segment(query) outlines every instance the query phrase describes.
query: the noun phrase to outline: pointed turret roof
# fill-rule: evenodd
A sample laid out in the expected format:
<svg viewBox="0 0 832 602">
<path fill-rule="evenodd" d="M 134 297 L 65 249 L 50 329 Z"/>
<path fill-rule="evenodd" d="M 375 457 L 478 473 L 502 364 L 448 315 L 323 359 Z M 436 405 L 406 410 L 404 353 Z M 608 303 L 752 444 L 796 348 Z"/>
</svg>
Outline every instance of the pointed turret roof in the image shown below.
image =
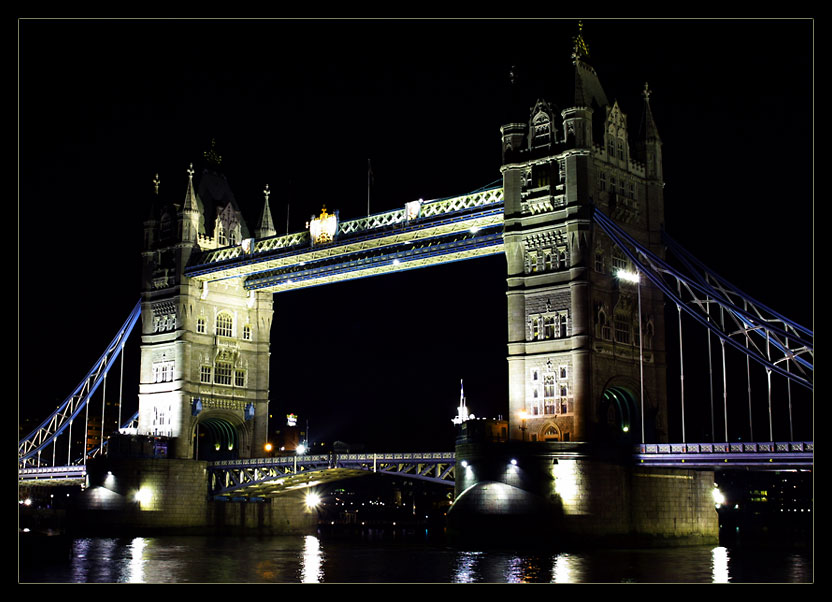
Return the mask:
<svg viewBox="0 0 832 602">
<path fill-rule="evenodd" d="M 255 230 L 255 236 L 258 238 L 264 238 L 276 235 L 276 230 L 272 218 L 269 206 L 269 195 L 270 193 L 268 184 L 267 184 L 264 191 L 265 199 L 264 207 L 259 220 L 258 225 Z"/>
<path fill-rule="evenodd" d="M 185 200 L 183 206 L 183 211 L 194 211 L 199 212 L 202 208 L 199 200 L 194 189 L 193 180 L 194 168 L 192 162 L 187 170 L 188 174 L 188 183 L 186 191 Z"/>
<path fill-rule="evenodd" d="M 640 131 L 641 138 L 646 143 L 656 143 L 661 144 L 661 140 L 654 120 L 650 104 L 649 98 L 651 94 L 647 83 L 646 83 L 642 94 L 645 100 L 644 105 L 644 111 Z"/>
<path fill-rule="evenodd" d="M 206 162 L 206 166 L 202 171 L 196 191 L 196 197 L 204 216 L 204 223 L 212 229 L 218 213 L 224 208 L 230 204 L 237 213 L 241 229 L 241 236 L 246 239 L 250 236 L 248 227 L 244 219 L 239 205 L 235 198 L 224 173 L 220 170 L 221 158 L 216 152 L 214 140 L 211 140 L 211 150 L 204 152 L 204 158 Z"/>
<path fill-rule="evenodd" d="M 606 107 L 609 103 L 595 71 L 588 63 L 589 53 L 588 47 L 582 35 L 582 23 L 579 22 L 579 34 L 573 38 L 573 46 L 572 57 L 575 68 L 574 93 L 574 106 L 597 107 Z"/>
</svg>

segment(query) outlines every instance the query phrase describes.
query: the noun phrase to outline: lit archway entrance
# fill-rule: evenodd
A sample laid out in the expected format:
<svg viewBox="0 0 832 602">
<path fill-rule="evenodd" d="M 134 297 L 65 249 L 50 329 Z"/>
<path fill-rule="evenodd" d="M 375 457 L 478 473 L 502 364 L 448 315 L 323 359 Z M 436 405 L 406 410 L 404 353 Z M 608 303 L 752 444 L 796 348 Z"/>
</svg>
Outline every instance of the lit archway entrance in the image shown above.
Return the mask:
<svg viewBox="0 0 832 602">
<path fill-rule="evenodd" d="M 209 416 L 201 419 L 197 422 L 194 432 L 194 457 L 198 460 L 214 461 L 234 459 L 238 459 L 242 445 L 241 425 L 235 426 L 226 418 Z"/>
<path fill-rule="evenodd" d="M 629 389 L 618 386 L 613 386 L 606 388 L 602 395 L 600 406 L 599 421 L 606 440 L 624 442 L 639 441 L 639 420 L 638 407 L 633 393 Z"/>
<path fill-rule="evenodd" d="M 544 427 L 540 438 L 544 441 L 552 441 L 556 442 L 559 441 L 564 440 L 562 434 L 556 425 L 550 423 Z"/>
</svg>

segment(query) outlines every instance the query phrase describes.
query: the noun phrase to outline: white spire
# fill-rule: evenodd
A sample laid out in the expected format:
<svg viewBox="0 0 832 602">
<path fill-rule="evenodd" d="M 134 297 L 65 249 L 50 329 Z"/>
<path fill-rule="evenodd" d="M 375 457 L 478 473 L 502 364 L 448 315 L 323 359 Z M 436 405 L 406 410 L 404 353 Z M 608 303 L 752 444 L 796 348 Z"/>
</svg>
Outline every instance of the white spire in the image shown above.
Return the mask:
<svg viewBox="0 0 832 602">
<path fill-rule="evenodd" d="M 463 381 L 461 378 L 460 383 L 460 398 L 457 416 L 451 420 L 455 424 L 459 424 L 463 423 L 474 416 L 469 416 L 465 398 L 464 393 Z"/>
</svg>

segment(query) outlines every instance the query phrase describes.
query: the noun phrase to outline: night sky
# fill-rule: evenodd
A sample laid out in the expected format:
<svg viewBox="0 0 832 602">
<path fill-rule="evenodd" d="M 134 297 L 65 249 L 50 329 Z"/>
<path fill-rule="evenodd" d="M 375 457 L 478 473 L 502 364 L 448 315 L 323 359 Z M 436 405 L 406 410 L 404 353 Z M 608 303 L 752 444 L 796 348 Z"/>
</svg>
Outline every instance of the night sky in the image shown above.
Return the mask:
<svg viewBox="0 0 832 602">
<path fill-rule="evenodd" d="M 139 299 L 142 222 L 147 213 L 157 172 L 165 198 L 184 199 L 188 163 L 198 163 L 214 138 L 225 174 L 251 228 L 261 209 L 265 184 L 271 188 L 270 207 L 278 230 L 296 231 L 324 204 L 344 220 L 366 215 L 368 158 L 373 168 L 372 213 L 401 207 L 406 201 L 460 195 L 500 182 L 500 126 L 513 118 L 512 97 L 529 109 L 539 95 L 564 109 L 573 72 L 569 54 L 577 20 L 233 20 L 23 20 L 19 22 L 19 181 L 18 196 L 20 417 L 45 418 L 78 384 Z M 617 99 L 628 117 L 632 136 L 640 123 L 644 82 L 653 90 L 651 104 L 664 147 L 666 229 L 697 257 L 755 297 L 802 324 L 813 327 L 814 22 L 810 20 L 584 20 L 584 32 L 593 65 L 610 100 Z M 276 295 L 272 334 L 271 411 L 278 418 L 291 411 L 308 420 L 313 440 L 365 442 L 372 448 L 450 450 L 461 378 L 473 413 L 491 417 L 507 413 L 505 258 L 495 257 Z M 137 385 L 128 376 L 125 407 L 134 408 Z M 519 78 L 514 98 L 508 81 L 512 65 Z M 137 373 L 138 347 L 127 351 Z"/>
</svg>

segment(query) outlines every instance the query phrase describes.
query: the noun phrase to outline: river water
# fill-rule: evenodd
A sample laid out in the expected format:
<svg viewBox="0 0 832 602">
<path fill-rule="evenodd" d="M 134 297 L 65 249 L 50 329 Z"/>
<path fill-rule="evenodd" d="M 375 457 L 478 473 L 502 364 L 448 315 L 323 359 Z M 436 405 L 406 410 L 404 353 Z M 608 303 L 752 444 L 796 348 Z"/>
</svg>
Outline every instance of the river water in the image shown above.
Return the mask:
<svg viewBox="0 0 832 602">
<path fill-rule="evenodd" d="M 317 535 L 257 537 L 172 536 L 123 538 L 76 538 L 53 547 L 33 546 L 34 552 L 21 552 L 19 582 L 26 583 L 432 583 L 436 584 L 475 583 L 813 583 L 812 549 L 748 546 L 706 546 L 632 550 L 626 549 L 571 552 L 523 551 L 500 549 L 473 549 L 451 546 L 426 535 L 393 536 L 369 531 L 360 536 L 347 539 Z"/>
</svg>

